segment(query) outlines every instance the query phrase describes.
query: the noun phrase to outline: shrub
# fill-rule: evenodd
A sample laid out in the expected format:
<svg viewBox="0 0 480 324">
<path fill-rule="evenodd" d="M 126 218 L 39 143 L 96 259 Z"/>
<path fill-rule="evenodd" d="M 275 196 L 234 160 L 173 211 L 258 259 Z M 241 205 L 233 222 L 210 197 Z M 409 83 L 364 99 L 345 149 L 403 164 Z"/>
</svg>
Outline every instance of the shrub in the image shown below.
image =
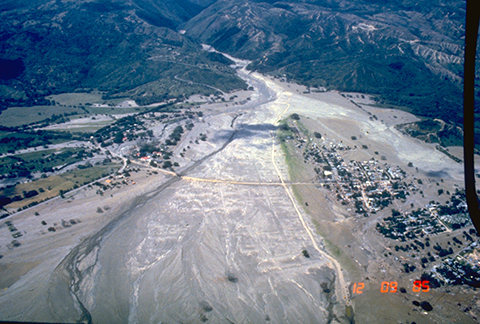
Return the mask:
<svg viewBox="0 0 480 324">
<path fill-rule="evenodd" d="M 229 281 L 234 283 L 238 282 L 238 278 L 231 274 L 229 274 L 228 273 L 227 278 Z"/>
<path fill-rule="evenodd" d="M 28 198 L 33 197 L 39 194 L 38 193 L 36 190 L 30 190 L 32 191 L 25 192 L 23 193 L 24 197 L 24 198 Z"/>
<path fill-rule="evenodd" d="M 3 206 L 8 204 L 12 202 L 12 199 L 8 197 L 4 196 L 0 196 L 0 207 L 4 207 Z"/>
</svg>

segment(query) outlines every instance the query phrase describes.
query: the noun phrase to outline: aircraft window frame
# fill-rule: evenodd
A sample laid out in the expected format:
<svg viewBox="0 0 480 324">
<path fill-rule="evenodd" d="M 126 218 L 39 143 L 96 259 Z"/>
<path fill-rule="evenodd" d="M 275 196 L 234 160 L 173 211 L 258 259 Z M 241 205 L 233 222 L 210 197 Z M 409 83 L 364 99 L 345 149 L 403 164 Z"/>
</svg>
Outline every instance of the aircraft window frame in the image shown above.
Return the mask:
<svg viewBox="0 0 480 324">
<path fill-rule="evenodd" d="M 467 1 L 466 20 L 465 43 L 464 76 L 464 117 L 463 121 L 464 127 L 464 169 L 466 198 L 470 217 L 477 231 L 480 232 L 480 211 L 478 197 L 476 193 L 474 161 L 474 124 L 475 118 L 474 114 L 475 106 L 475 65 L 477 41 L 480 15 L 478 3 L 471 0 Z"/>
</svg>

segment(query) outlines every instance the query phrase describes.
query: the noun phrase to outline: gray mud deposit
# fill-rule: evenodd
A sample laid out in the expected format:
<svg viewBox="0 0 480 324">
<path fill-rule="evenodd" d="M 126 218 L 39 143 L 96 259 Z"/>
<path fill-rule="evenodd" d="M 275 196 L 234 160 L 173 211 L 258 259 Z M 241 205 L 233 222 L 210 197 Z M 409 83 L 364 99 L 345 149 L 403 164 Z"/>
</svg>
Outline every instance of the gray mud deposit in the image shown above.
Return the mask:
<svg viewBox="0 0 480 324">
<path fill-rule="evenodd" d="M 86 255 L 80 252 L 73 259 L 77 281 L 72 292 L 78 298 L 77 309 L 86 308 L 80 313 L 84 320 L 92 318 L 94 322 L 133 322 L 144 323 L 199 322 L 207 319 L 215 323 L 226 322 L 264 322 L 266 318 L 276 322 L 326 322 L 329 294 L 322 289 L 334 281 L 333 273 L 315 253 L 308 259 L 301 255 L 302 248 L 311 248 L 309 241 L 293 213 L 289 212 L 289 202 L 280 203 L 283 193 L 280 187 L 255 192 L 246 186 L 241 188 L 231 185 L 198 183 L 177 183 L 141 207 L 135 209 L 129 219 L 119 226 L 99 244 L 100 249 L 94 248 Z M 65 299 L 57 300 L 56 308 L 64 308 Z M 274 211 L 269 204 L 273 201 L 277 203 Z"/>
<path fill-rule="evenodd" d="M 271 133 L 275 131 L 274 123 L 285 108 L 280 104 L 264 104 L 275 99 L 271 90 L 257 80 L 250 80 L 260 88 L 259 95 L 241 115 L 232 113 L 232 123 L 214 140 L 219 148 L 179 174 L 187 177 L 173 177 L 162 184 L 152 193 L 137 197 L 129 210 L 119 216 L 107 226 L 75 248 L 56 269 L 50 281 L 49 300 L 51 310 L 58 320 L 95 322 L 100 323 L 198 323 L 207 321 L 213 323 L 260 323 L 270 321 L 280 323 L 324 323 L 336 318 L 332 310 L 336 303 L 335 286 L 335 273 L 329 261 L 316 251 L 286 192 L 273 165 L 272 151 L 281 152 Z M 275 161 L 284 171 L 283 158 L 278 152 Z M 308 249 L 310 257 L 306 258 L 301 252 Z M 322 240 L 315 235 L 316 245 Z"/>
<path fill-rule="evenodd" d="M 372 301 L 391 308 L 389 303 L 363 295 L 364 300 L 351 295 L 349 288 L 354 277 L 372 276 L 359 265 L 379 265 L 369 245 L 370 240 L 376 244 L 376 236 L 362 235 L 350 243 L 356 250 L 342 257 L 332 246 L 347 244 L 343 235 L 360 225 L 352 224 L 346 211 L 327 198 L 316 203 L 315 213 L 307 215 L 304 208 L 326 193 L 317 191 L 313 175 L 307 172 L 300 182 L 291 183 L 288 173 L 293 167 L 277 136 L 278 124 L 293 113 L 301 115 L 301 122 L 331 141 L 342 142 L 353 147 L 360 143 L 387 156 L 389 163 L 406 166 L 411 161 L 420 174 L 449 176 L 454 180 L 462 176 L 462 167 L 430 145 L 406 137 L 391 126 L 369 118 L 368 114 L 334 92 L 303 96 L 296 85 L 279 83 L 258 74 L 239 69 L 239 74 L 255 89 L 241 94 L 251 99 L 237 105 L 206 104 L 202 107 L 204 116 L 176 147 L 176 155 L 189 146 L 176 175 L 144 172 L 137 185 L 121 189 L 108 197 L 78 193 L 76 197 L 48 202 L 37 218 L 32 211 L 11 216 L 12 221 L 25 231 L 21 246 L 5 253 L 0 269 L 4 274 L 15 270 L 17 275 L 4 277 L 4 290 L 0 291 L 0 313 L 3 320 L 57 322 L 118 323 L 323 323 L 384 322 L 382 307 L 370 309 Z M 37 228 L 42 218 L 53 224 L 66 215 L 79 214 L 83 224 L 53 233 L 43 233 Z M 355 160 L 369 160 L 371 151 L 357 149 L 350 153 Z M 324 239 L 334 256 L 326 253 L 323 238 L 317 234 L 315 224 L 331 234 Z M 97 206 L 108 204 L 113 208 L 102 214 L 95 213 Z M 207 140 L 193 144 L 201 133 L 209 135 Z M 302 202 L 295 201 L 300 191 L 305 195 Z M 347 268 L 354 256 L 358 266 Z M 404 314 L 395 314 L 396 320 L 404 319 Z"/>
</svg>

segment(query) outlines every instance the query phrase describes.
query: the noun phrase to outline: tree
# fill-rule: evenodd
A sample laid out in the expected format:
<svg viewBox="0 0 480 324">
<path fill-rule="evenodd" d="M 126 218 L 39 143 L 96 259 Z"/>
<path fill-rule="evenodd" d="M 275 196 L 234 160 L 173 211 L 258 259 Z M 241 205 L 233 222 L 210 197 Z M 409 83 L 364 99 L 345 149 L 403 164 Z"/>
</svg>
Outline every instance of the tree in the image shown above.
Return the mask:
<svg viewBox="0 0 480 324">
<path fill-rule="evenodd" d="M 23 192 L 24 198 L 30 198 L 35 196 L 39 194 L 38 193 L 36 190 L 30 190 L 32 191 L 25 192 L 25 191 Z"/>
<path fill-rule="evenodd" d="M 4 196 L 0 196 L 0 207 L 2 207 L 12 202 L 12 199 L 8 197 Z"/>
<path fill-rule="evenodd" d="M 300 120 L 300 118 L 298 114 L 296 113 L 294 113 L 290 115 L 290 118 L 294 120 Z"/>
<path fill-rule="evenodd" d="M 181 135 L 184 131 L 182 127 L 183 126 L 177 126 L 174 130 L 169 136 L 174 142 L 176 142 L 180 141 L 181 137 Z"/>
<path fill-rule="evenodd" d="M 116 133 L 113 141 L 114 143 L 119 144 L 123 142 L 123 133 L 120 131 Z"/>
<path fill-rule="evenodd" d="M 146 143 L 140 147 L 140 155 L 143 156 L 144 156 L 151 153 L 155 151 L 159 151 L 159 150 L 156 146 L 151 143 Z"/>
</svg>

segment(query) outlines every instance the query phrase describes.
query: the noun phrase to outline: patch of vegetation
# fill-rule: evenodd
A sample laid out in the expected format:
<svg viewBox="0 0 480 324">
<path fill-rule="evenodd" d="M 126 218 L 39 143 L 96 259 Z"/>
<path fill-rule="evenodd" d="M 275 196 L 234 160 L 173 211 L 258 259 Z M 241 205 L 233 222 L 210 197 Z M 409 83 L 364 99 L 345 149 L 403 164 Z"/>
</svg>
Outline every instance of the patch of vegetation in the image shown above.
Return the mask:
<svg viewBox="0 0 480 324">
<path fill-rule="evenodd" d="M 182 135 L 184 131 L 182 126 L 177 126 L 174 130 L 169 136 L 170 139 L 175 141 L 177 142 L 181 140 L 181 135 Z"/>
<path fill-rule="evenodd" d="M 463 131 L 458 127 L 439 120 L 427 119 L 418 122 L 400 125 L 396 127 L 413 137 L 420 139 L 428 143 L 439 143 L 442 147 L 451 146 L 463 146 Z M 480 142 L 475 142 L 479 144 Z"/>
<path fill-rule="evenodd" d="M 117 134 L 122 133 L 129 141 L 134 139 L 138 137 L 133 130 L 140 129 L 146 129 L 142 126 L 144 122 L 139 118 L 135 115 L 130 115 L 132 116 L 127 116 L 116 121 L 114 124 L 106 126 L 96 131 L 93 135 L 94 139 L 103 146 L 107 146 L 113 144 L 113 140 Z"/>
<path fill-rule="evenodd" d="M 65 106 L 50 105 L 48 106 L 18 107 L 12 107 L 5 110 L 0 114 L 0 125 L 8 127 L 15 127 L 24 125 L 28 125 L 36 123 L 41 123 L 40 127 L 44 127 L 53 124 L 57 124 L 69 120 L 69 117 L 75 116 L 79 116 L 85 113 L 81 108 L 70 106 L 71 107 Z"/>
<path fill-rule="evenodd" d="M 69 148 L 59 151 L 53 150 L 39 151 L 0 158 L 0 179 L 5 178 L 28 177 L 33 172 L 40 172 L 44 173 L 48 172 L 52 172 L 59 167 L 68 165 L 80 161 L 84 158 L 94 156 L 91 152 L 81 148 Z"/>
<path fill-rule="evenodd" d="M 232 274 L 228 274 L 227 276 L 227 280 L 233 283 L 237 283 L 238 282 L 238 278 Z"/>
<path fill-rule="evenodd" d="M 40 146 L 44 146 L 61 143 L 72 140 L 84 140 L 85 137 L 78 135 L 73 135 L 70 133 L 64 132 L 42 131 L 44 130 L 33 131 L 0 127 L 0 154 L 5 153 L 13 153 L 17 150 Z"/>
<path fill-rule="evenodd" d="M 33 206 L 41 202 L 65 193 L 80 186 L 85 185 L 114 172 L 121 167 L 117 164 L 110 164 L 99 166 L 92 166 L 88 168 L 68 171 L 60 175 L 56 175 L 17 185 L 5 188 L 0 190 L 0 203 L 12 209 L 22 209 Z M 29 198 L 24 198 L 24 192 L 31 192 L 36 190 L 39 194 Z"/>
<path fill-rule="evenodd" d="M 158 152 L 161 150 L 155 144 L 151 143 L 146 143 L 141 146 L 139 151 L 141 157 L 149 155 L 153 152 Z"/>
</svg>

